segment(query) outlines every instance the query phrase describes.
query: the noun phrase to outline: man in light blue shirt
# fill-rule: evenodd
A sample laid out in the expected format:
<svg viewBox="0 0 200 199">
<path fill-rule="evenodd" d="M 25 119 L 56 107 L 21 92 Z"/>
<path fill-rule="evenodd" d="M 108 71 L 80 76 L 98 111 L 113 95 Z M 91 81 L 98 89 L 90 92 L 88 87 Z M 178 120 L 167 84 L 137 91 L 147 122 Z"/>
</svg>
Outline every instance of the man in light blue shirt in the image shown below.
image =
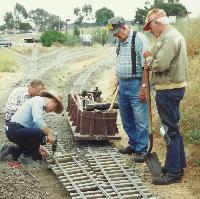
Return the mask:
<svg viewBox="0 0 200 199">
<path fill-rule="evenodd" d="M 44 90 L 40 92 L 40 96 L 33 97 L 25 102 L 17 111 L 13 116 L 10 122 L 6 135 L 9 140 L 14 143 L 19 147 L 17 148 L 7 146 L 3 146 L 0 151 L 0 160 L 9 154 L 11 154 L 14 160 L 18 160 L 20 162 L 25 164 L 31 161 L 26 160 L 37 160 L 42 158 L 40 156 L 47 155 L 44 147 L 42 147 L 43 141 L 46 135 L 48 142 L 52 144 L 54 142 L 54 138 L 52 132 L 52 130 L 47 127 L 45 122 L 43 116 L 44 111 L 48 112 L 46 113 L 53 112 L 59 114 L 63 111 L 63 107 L 60 99 L 51 93 Z"/>
<path fill-rule="evenodd" d="M 144 34 L 131 30 L 122 17 L 118 16 L 119 17 L 114 17 L 108 20 L 108 28 L 113 36 L 118 38 L 116 44 L 117 50 L 117 55 L 116 74 L 119 86 L 119 106 L 120 114 L 124 130 L 127 134 L 129 139 L 129 146 L 125 148 L 120 149 L 119 152 L 123 154 L 135 154 L 134 162 L 144 162 L 144 155 L 146 154 L 148 146 L 148 115 L 146 97 L 146 90 L 147 80 L 143 74 L 143 70 L 144 60 L 143 55 L 145 51 L 149 48 L 149 43 L 147 39 Z"/>
</svg>

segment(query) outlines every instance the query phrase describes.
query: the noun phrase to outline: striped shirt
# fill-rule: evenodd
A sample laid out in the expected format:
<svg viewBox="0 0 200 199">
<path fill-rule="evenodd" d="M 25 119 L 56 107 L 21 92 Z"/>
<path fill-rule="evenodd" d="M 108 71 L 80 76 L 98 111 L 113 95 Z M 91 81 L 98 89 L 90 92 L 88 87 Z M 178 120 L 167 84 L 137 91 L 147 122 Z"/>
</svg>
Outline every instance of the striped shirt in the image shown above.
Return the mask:
<svg viewBox="0 0 200 199">
<path fill-rule="evenodd" d="M 14 114 L 18 109 L 26 100 L 31 98 L 31 97 L 28 92 L 28 87 L 17 87 L 19 88 L 15 88 L 11 93 L 6 104 L 4 111 L 5 120 L 10 120 Z"/>
<path fill-rule="evenodd" d="M 132 72 L 132 67 L 131 52 L 132 40 L 133 30 L 130 30 L 128 38 L 123 42 L 121 42 L 118 39 L 116 43 L 117 48 L 119 43 L 120 42 L 120 50 L 119 55 L 117 58 L 116 74 L 119 79 L 127 79 L 133 77 Z M 149 42 L 145 35 L 139 32 L 137 32 L 135 40 L 136 61 L 136 77 L 138 77 L 142 78 L 143 69 L 142 68 L 144 64 L 144 60 L 143 55 L 144 51 L 149 50 Z"/>
</svg>

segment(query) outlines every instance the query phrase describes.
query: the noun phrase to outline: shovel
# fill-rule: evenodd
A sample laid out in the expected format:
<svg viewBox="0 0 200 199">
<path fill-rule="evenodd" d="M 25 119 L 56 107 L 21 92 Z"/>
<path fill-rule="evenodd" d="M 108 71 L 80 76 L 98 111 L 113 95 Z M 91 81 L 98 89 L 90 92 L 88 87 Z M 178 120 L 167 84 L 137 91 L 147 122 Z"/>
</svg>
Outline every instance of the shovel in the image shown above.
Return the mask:
<svg viewBox="0 0 200 199">
<path fill-rule="evenodd" d="M 147 78 L 147 96 L 148 114 L 148 123 L 149 141 L 149 147 L 147 153 L 145 157 L 145 162 L 150 172 L 153 177 L 157 177 L 161 175 L 161 165 L 160 163 L 157 155 L 156 152 L 151 152 L 153 147 L 153 141 L 152 124 L 152 115 L 151 102 L 150 87 L 149 74 L 149 70 L 147 69 L 145 69 L 145 71 Z"/>
</svg>

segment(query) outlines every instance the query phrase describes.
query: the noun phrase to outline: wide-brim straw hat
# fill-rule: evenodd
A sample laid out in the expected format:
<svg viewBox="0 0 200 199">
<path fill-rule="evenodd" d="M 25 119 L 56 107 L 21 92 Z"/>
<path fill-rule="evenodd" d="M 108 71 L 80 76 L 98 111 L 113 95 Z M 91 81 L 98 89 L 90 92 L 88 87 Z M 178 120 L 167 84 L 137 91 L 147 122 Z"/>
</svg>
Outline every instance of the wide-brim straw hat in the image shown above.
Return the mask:
<svg viewBox="0 0 200 199">
<path fill-rule="evenodd" d="M 57 94 L 56 95 L 54 91 L 51 91 L 44 90 L 40 91 L 39 95 L 42 97 L 46 97 L 55 99 L 58 105 L 57 106 L 56 110 L 54 112 L 58 114 L 62 113 L 64 108 L 61 101 L 61 96 L 60 98 Z"/>
</svg>

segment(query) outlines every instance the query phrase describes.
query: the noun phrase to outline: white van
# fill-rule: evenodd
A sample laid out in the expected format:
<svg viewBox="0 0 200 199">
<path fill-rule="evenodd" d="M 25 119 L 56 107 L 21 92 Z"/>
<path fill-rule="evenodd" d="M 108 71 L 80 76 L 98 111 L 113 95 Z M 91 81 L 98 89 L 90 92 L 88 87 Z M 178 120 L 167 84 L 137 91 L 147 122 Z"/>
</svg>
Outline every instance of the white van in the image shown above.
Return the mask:
<svg viewBox="0 0 200 199">
<path fill-rule="evenodd" d="M 81 45 L 87 46 L 91 46 L 92 44 L 92 35 L 80 35 L 80 41 Z"/>
</svg>

